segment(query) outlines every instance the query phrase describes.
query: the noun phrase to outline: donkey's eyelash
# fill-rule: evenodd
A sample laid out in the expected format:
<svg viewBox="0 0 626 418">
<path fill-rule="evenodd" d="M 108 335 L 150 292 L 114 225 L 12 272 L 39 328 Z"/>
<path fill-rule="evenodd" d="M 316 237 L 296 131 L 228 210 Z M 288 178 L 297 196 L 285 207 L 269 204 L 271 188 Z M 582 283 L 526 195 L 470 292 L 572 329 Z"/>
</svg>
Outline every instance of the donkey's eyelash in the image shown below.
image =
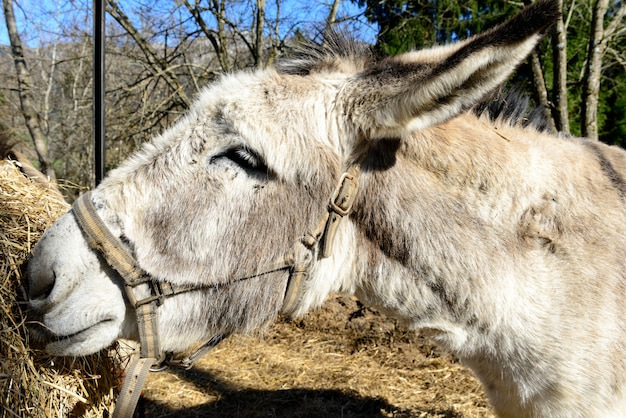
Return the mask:
<svg viewBox="0 0 626 418">
<path fill-rule="evenodd" d="M 220 158 L 227 158 L 241 167 L 256 170 L 267 170 L 267 167 L 261 157 L 253 151 L 245 147 L 240 146 L 231 148 L 222 153 L 215 156 L 210 160 L 213 161 Z"/>
</svg>

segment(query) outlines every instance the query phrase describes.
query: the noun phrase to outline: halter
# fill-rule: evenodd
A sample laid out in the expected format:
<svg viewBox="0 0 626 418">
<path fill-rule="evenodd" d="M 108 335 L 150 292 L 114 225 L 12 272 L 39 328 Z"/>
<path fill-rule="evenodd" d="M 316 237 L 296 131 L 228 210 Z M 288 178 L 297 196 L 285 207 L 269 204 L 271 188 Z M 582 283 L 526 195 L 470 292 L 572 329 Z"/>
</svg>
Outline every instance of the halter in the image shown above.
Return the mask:
<svg viewBox="0 0 626 418">
<path fill-rule="evenodd" d="M 221 334 L 215 335 L 189 356 L 181 360 L 173 360 L 173 353 L 162 353 L 158 331 L 158 308 L 165 298 L 187 292 L 218 286 L 209 284 L 201 285 L 183 285 L 156 280 L 141 268 L 136 259 L 127 248 L 108 228 L 97 213 L 91 198 L 91 192 L 87 192 L 76 200 L 73 206 L 73 213 L 91 249 L 101 254 L 109 265 L 120 274 L 124 282 L 125 292 L 130 305 L 136 310 L 140 341 L 140 354 L 138 359 L 131 361 L 126 370 L 126 376 L 113 413 L 113 418 L 132 417 L 148 372 L 164 370 L 169 364 L 179 366 L 190 369 L 195 361 L 228 336 Z M 289 270 L 289 277 L 280 313 L 292 315 L 301 301 L 303 287 L 314 260 L 329 257 L 332 251 L 334 239 L 341 219 L 350 213 L 358 190 L 358 178 L 365 155 L 343 173 L 331 198 L 327 210 L 315 229 L 297 240 L 291 251 L 264 268 L 236 278 L 228 284 L 245 280 L 283 270 Z M 140 299 L 135 294 L 136 287 L 147 284 L 150 290 L 150 296 Z"/>
</svg>

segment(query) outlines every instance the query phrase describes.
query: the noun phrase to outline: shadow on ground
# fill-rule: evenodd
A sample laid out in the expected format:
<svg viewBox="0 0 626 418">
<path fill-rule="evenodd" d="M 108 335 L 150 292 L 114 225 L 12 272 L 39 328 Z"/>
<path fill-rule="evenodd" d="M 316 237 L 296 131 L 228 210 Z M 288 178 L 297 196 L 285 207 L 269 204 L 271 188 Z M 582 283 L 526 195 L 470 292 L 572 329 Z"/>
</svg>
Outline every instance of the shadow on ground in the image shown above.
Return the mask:
<svg viewBox="0 0 626 418">
<path fill-rule="evenodd" d="M 185 418 L 189 417 L 258 418 L 265 417 L 288 418 L 326 418 L 330 417 L 357 418 L 394 417 L 398 418 L 423 417 L 457 418 L 463 416 L 452 410 L 440 411 L 429 410 L 425 411 L 405 410 L 390 404 L 383 399 L 362 396 L 355 392 L 332 390 L 297 389 L 275 390 L 260 390 L 248 388 L 234 387 L 205 371 L 193 370 L 176 370 L 175 374 L 182 380 L 188 381 L 199 387 L 205 387 L 206 391 L 215 394 L 216 400 L 208 403 L 186 407 L 182 405 L 171 406 L 153 399 L 143 398 L 142 402 L 146 417 L 168 417 Z"/>
</svg>

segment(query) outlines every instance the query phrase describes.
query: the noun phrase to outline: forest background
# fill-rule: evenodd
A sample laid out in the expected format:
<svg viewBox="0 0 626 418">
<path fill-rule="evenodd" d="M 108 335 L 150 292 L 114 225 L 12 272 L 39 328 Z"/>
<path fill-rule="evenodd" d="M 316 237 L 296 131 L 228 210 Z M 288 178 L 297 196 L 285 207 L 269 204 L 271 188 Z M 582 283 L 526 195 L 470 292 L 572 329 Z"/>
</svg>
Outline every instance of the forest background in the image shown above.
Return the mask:
<svg viewBox="0 0 626 418">
<path fill-rule="evenodd" d="M 201 88 L 224 73 L 246 68 L 269 66 L 303 39 L 318 39 L 326 26 L 334 26 L 383 53 L 394 55 L 411 49 L 458 41 L 501 22 L 518 11 L 532 0 L 460 0 L 308 0 L 106 0 L 106 167 L 111 169 L 143 143 L 173 123 L 188 107 Z M 20 149 L 52 178 L 58 178 L 77 186 L 67 191 L 68 197 L 94 185 L 93 128 L 93 3 L 89 0 L 38 1 L 34 0 L 3 0 L 4 27 L 0 32 L 0 129 L 8 130 Z M 563 13 L 561 20 L 509 82 L 529 95 L 535 104 L 544 107 L 546 116 L 557 131 L 585 136 L 611 144 L 626 146 L 626 0 L 561 0 Z"/>
</svg>

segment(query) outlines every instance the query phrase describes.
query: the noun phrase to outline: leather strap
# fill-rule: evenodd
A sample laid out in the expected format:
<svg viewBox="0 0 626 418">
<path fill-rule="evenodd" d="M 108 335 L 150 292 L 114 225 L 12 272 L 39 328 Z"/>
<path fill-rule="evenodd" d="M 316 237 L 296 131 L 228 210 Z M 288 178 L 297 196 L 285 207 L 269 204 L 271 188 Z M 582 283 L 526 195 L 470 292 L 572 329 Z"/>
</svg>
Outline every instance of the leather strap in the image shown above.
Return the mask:
<svg viewBox="0 0 626 418">
<path fill-rule="evenodd" d="M 114 418 L 132 418 L 134 413 L 149 371 L 156 360 L 153 358 L 140 358 L 130 362 L 126 370 L 126 376 L 121 390 L 118 396 L 112 416 Z"/>
<path fill-rule="evenodd" d="M 98 215 L 91 198 L 91 192 L 87 192 L 77 199 L 73 206 L 74 214 L 81 228 L 85 234 L 90 247 L 100 253 L 106 260 L 109 265 L 122 275 L 125 283 L 130 284 L 142 279 L 146 274 L 136 263 L 134 256 L 130 254 L 120 241 L 110 231 Z"/>
<path fill-rule="evenodd" d="M 325 259 L 331 255 L 336 233 L 338 229 L 341 219 L 350 213 L 358 191 L 358 178 L 361 166 L 360 164 L 351 166 L 342 176 L 339 183 L 329 203 L 329 217 L 327 221 L 321 244 L 320 256 Z"/>
<path fill-rule="evenodd" d="M 343 173 L 335 190 L 329 202 L 328 210 L 314 231 L 308 233 L 301 239 L 301 243 L 315 256 L 319 258 L 328 258 L 332 253 L 335 237 L 342 219 L 350 213 L 358 191 L 358 181 L 362 164 L 368 154 L 366 152 L 360 159 L 349 167 L 347 171 Z M 296 259 L 289 278 L 281 310 L 283 314 L 290 315 L 294 313 L 299 304 L 303 293 L 302 291 L 308 275 L 308 263 L 300 262 Z"/>
<path fill-rule="evenodd" d="M 299 304 L 301 295 L 302 294 L 301 290 L 307 277 L 306 266 L 299 265 L 301 266 L 294 266 L 289 279 L 285 293 L 281 310 L 282 313 L 286 315 L 291 315 Z"/>
<path fill-rule="evenodd" d="M 137 264 L 136 260 L 118 238 L 113 235 L 97 213 L 91 197 L 91 192 L 87 192 L 76 200 L 73 206 L 74 214 L 81 228 L 85 234 L 90 247 L 96 250 L 104 257 L 108 264 L 118 272 L 124 281 L 127 295 L 136 312 L 141 341 L 141 356 L 148 358 L 159 358 L 161 354 L 159 343 L 157 313 L 157 306 L 164 295 L 159 284 L 152 281 L 150 276 Z M 134 288 L 139 284 L 150 283 L 153 294 L 150 298 L 138 301 L 134 293 Z M 158 294 L 154 296 L 156 290 Z"/>
</svg>

